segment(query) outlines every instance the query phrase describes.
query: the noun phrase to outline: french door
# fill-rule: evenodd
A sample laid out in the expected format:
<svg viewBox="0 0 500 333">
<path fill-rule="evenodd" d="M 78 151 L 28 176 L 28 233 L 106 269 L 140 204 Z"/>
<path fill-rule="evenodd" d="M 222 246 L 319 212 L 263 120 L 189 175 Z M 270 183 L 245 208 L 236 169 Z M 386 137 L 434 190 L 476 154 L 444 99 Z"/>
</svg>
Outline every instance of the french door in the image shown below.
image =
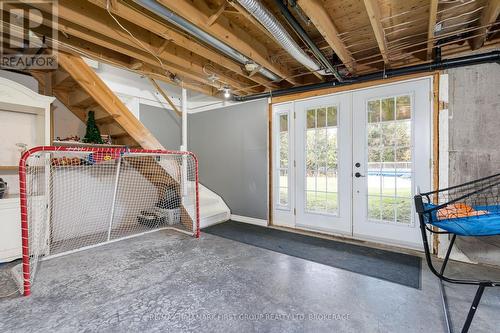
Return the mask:
<svg viewBox="0 0 500 333">
<path fill-rule="evenodd" d="M 277 225 L 318 231 L 418 248 L 420 241 L 419 231 L 411 199 L 419 185 L 422 190 L 430 189 L 430 117 L 431 113 L 430 92 L 432 82 L 430 78 L 281 104 L 273 106 L 273 224 Z"/>
</svg>

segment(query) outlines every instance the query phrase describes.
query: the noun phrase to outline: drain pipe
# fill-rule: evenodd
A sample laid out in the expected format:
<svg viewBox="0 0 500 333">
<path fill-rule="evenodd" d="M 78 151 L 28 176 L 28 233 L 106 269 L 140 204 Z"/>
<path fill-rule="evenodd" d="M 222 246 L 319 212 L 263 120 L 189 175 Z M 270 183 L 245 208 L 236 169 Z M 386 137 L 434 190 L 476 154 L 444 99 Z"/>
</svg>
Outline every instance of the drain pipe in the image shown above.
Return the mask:
<svg viewBox="0 0 500 333">
<path fill-rule="evenodd" d="M 500 51 L 493 51 L 488 53 L 476 54 L 457 58 L 435 61 L 430 63 L 394 69 L 364 75 L 342 82 L 325 82 L 316 84 L 300 86 L 284 89 L 244 96 L 236 96 L 232 99 L 236 101 L 245 101 L 287 95 L 291 94 L 341 86 L 351 85 L 357 83 L 382 79 L 423 72 L 461 67 L 486 63 L 491 63 L 495 62 L 500 64 Z"/>
<path fill-rule="evenodd" d="M 317 57 L 321 60 L 322 65 L 326 67 L 328 71 L 324 69 L 314 60 L 305 53 L 271 12 L 258 0 L 235 0 L 244 8 L 272 34 L 277 42 L 295 59 L 310 70 L 315 71 L 322 75 L 335 75 L 336 79 L 342 82 L 342 78 L 336 70 L 314 44 L 307 34 L 280 0 L 275 0 L 275 3 L 279 6 L 282 13 L 292 27 L 306 43 Z"/>
<path fill-rule="evenodd" d="M 334 75 L 339 82 L 343 82 L 343 79 L 339 72 L 319 49 L 299 23 L 292 14 L 282 0 L 273 0 L 278 7 L 281 13 L 288 23 L 292 28 L 307 45 L 314 55 L 327 70 L 329 72 Z M 294 0 L 292 5 L 298 8 Z"/>
<path fill-rule="evenodd" d="M 145 9 L 157 15 L 203 42 L 213 47 L 230 58 L 243 65 L 254 61 L 221 41 L 192 24 L 188 21 L 168 9 L 154 0 L 131 0 L 135 3 Z M 265 68 L 261 68 L 259 72 L 266 77 L 274 81 L 279 81 L 281 78 Z"/>
</svg>

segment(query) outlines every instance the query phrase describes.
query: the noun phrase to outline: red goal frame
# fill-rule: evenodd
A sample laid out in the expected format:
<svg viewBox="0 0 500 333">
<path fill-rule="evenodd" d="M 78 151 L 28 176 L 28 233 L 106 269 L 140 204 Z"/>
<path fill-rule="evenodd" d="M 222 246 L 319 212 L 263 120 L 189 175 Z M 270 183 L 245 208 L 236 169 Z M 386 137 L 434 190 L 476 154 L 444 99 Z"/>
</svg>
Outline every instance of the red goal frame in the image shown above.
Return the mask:
<svg viewBox="0 0 500 333">
<path fill-rule="evenodd" d="M 22 275 L 24 290 L 24 296 L 29 296 L 31 292 L 30 271 L 30 259 L 28 213 L 26 175 L 27 162 L 30 156 L 38 152 L 44 151 L 49 152 L 78 152 L 101 153 L 109 153 L 122 154 L 129 153 L 159 155 L 170 155 L 189 156 L 193 158 L 195 169 L 195 195 L 196 201 L 195 205 L 196 215 L 194 237 L 199 239 L 200 233 L 200 218 L 199 195 L 199 185 L 198 160 L 195 154 L 189 151 L 157 150 L 120 148 L 104 147 L 67 147 L 45 146 L 39 146 L 28 150 L 22 156 L 19 162 L 20 209 L 21 219 L 22 255 Z"/>
</svg>

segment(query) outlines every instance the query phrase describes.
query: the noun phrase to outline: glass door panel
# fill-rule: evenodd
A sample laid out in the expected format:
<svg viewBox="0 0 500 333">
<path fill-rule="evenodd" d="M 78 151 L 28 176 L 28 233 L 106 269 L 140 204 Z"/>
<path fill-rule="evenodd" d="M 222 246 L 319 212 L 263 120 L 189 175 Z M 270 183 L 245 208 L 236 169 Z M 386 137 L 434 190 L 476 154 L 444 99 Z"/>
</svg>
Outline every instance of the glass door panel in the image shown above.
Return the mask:
<svg viewBox="0 0 500 333">
<path fill-rule="evenodd" d="M 350 99 L 348 94 L 333 95 L 295 103 L 296 117 L 295 131 L 296 135 L 296 146 L 295 153 L 297 166 L 296 173 L 297 177 L 296 198 L 297 213 L 296 222 L 299 227 L 322 230 L 346 234 L 351 232 L 350 223 L 351 210 L 350 205 L 350 193 L 351 189 L 350 178 L 350 163 L 351 159 L 350 142 L 350 117 L 349 113 Z"/>
<path fill-rule="evenodd" d="M 363 90 L 353 94 L 353 211 L 353 235 L 363 238 L 376 239 L 411 247 L 419 247 L 421 242 L 412 201 L 416 183 L 425 188 L 430 188 L 430 117 L 432 110 L 430 102 L 431 79 L 424 79 L 416 81 Z"/>
</svg>

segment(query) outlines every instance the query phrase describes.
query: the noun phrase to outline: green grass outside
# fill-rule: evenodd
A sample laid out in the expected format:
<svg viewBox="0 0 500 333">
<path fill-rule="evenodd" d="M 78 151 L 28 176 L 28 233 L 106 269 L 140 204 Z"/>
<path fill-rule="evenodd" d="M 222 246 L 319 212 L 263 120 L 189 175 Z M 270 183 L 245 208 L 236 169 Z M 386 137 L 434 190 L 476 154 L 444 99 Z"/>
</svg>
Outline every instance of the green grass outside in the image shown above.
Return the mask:
<svg viewBox="0 0 500 333">
<path fill-rule="evenodd" d="M 410 223 L 411 219 L 411 209 L 412 205 L 411 196 L 411 187 L 398 188 L 397 198 L 395 195 L 394 187 L 386 187 L 381 189 L 377 186 L 370 186 L 368 189 L 368 215 L 370 219 L 388 221 L 395 221 L 401 223 Z M 338 210 L 337 178 L 318 177 L 317 182 L 314 177 L 307 177 L 307 188 L 309 191 L 306 196 L 306 202 L 309 211 L 324 211 L 330 213 L 334 213 Z M 281 177 L 281 184 L 286 184 L 286 177 Z M 314 188 L 318 191 L 314 193 Z"/>
</svg>

